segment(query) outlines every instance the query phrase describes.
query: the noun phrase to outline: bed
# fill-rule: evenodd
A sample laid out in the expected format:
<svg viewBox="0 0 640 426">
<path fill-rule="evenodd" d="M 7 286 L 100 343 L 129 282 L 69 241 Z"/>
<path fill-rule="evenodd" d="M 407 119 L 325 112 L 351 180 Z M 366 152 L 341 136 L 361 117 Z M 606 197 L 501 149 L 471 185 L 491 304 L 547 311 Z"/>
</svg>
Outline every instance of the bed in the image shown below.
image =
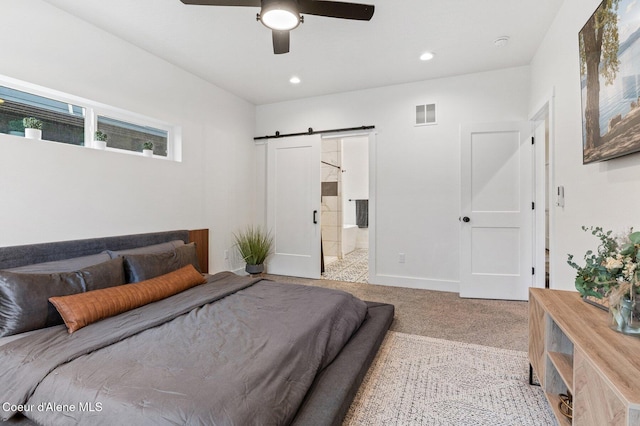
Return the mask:
<svg viewBox="0 0 640 426">
<path fill-rule="evenodd" d="M 253 424 L 340 425 L 393 319 L 393 305 L 362 301 L 345 292 L 316 287 L 281 283 L 224 272 L 211 275 L 199 273 L 204 259 L 199 259 L 189 231 L 164 232 L 0 248 L 0 342 L 0 424 L 165 424 L 248 425 Z M 157 295 L 155 289 L 167 287 L 168 294 Z M 113 307 L 122 298 L 125 308 Z M 151 303 L 135 302 L 150 296 Z M 44 293 L 42 280 L 50 277 Z"/>
</svg>

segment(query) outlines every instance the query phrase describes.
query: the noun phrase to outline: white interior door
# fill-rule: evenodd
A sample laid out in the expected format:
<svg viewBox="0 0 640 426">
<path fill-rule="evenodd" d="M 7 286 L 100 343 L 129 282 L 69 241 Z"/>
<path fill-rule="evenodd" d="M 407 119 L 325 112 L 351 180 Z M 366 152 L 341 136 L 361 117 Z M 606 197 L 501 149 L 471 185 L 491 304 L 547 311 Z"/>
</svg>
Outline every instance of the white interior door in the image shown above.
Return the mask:
<svg viewBox="0 0 640 426">
<path fill-rule="evenodd" d="M 268 273 L 320 279 L 321 243 L 320 233 L 321 201 L 321 180 L 320 176 L 321 154 L 321 139 L 320 134 L 269 140 L 267 154 L 267 224 L 274 237 L 274 252 L 268 261 Z"/>
<path fill-rule="evenodd" d="M 532 151 L 530 126 L 528 122 L 464 125 L 461 129 L 461 270 L 460 297 L 519 300 L 528 300 L 528 289 L 532 282 L 532 220 Z"/>
</svg>

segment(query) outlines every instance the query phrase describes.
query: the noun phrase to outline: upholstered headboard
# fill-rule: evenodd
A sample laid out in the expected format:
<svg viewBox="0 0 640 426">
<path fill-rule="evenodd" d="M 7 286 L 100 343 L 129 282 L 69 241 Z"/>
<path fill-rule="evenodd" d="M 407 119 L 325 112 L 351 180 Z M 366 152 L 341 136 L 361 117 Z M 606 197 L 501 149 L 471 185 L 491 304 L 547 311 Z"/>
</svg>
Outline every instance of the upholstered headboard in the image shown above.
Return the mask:
<svg viewBox="0 0 640 426">
<path fill-rule="evenodd" d="M 7 269 L 26 265 L 78 257 L 100 253 L 105 250 L 121 250 L 162 243 L 175 240 L 181 240 L 188 244 L 190 240 L 190 230 L 176 230 L 161 232 L 86 239 L 6 247 L 0 247 L 0 269 Z"/>
</svg>

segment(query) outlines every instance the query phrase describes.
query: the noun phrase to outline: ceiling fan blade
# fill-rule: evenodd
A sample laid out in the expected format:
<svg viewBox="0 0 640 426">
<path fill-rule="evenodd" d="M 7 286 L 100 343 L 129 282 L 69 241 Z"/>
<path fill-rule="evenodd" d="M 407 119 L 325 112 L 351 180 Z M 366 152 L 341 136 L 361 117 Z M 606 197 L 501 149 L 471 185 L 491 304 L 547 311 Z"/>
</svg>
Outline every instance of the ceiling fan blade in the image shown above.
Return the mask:
<svg viewBox="0 0 640 426">
<path fill-rule="evenodd" d="M 286 31 L 272 30 L 272 34 L 274 54 L 281 54 L 288 53 L 290 49 L 290 31 Z"/>
<path fill-rule="evenodd" d="M 238 6 L 261 7 L 261 0 L 181 0 L 183 4 L 192 5 L 199 5 L 222 6 Z"/>
<path fill-rule="evenodd" d="M 340 2 L 317 0 L 298 0 L 299 8 L 299 13 L 337 18 L 357 20 L 370 20 L 374 13 L 374 5 Z"/>
</svg>

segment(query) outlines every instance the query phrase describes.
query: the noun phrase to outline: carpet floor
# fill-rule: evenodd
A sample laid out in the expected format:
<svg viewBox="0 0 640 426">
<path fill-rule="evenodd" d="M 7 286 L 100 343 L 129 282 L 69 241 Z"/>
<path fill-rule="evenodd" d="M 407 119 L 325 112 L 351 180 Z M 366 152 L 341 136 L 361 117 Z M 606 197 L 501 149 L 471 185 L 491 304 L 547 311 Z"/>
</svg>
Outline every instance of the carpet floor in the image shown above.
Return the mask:
<svg viewBox="0 0 640 426">
<path fill-rule="evenodd" d="M 386 425 L 403 426 L 450 425 L 455 426 L 533 426 L 555 425 L 556 421 L 540 387 L 528 385 L 528 362 L 526 353 L 394 332 L 389 332 L 363 382 L 342 426 Z"/>
<path fill-rule="evenodd" d="M 266 274 L 265 278 L 280 282 L 310 285 L 344 290 L 364 300 L 388 303 L 395 305 L 395 318 L 390 330 L 405 333 L 521 351 L 528 351 L 528 303 L 516 301 L 469 299 L 460 298 L 457 293 L 395 287 L 353 282 L 346 282 L 323 279 L 310 279 Z"/>
<path fill-rule="evenodd" d="M 311 285 L 344 290 L 364 300 L 395 304 L 395 317 L 384 343 L 358 394 L 345 421 L 344 426 L 408 426 L 439 425 L 447 426 L 470 425 L 476 426 L 489 425 L 552 425 L 556 424 L 547 402 L 539 387 L 528 385 L 528 303 L 515 301 L 463 299 L 456 293 L 424 290 L 321 279 L 317 280 L 267 274 L 265 278 L 281 282 Z"/>
</svg>

